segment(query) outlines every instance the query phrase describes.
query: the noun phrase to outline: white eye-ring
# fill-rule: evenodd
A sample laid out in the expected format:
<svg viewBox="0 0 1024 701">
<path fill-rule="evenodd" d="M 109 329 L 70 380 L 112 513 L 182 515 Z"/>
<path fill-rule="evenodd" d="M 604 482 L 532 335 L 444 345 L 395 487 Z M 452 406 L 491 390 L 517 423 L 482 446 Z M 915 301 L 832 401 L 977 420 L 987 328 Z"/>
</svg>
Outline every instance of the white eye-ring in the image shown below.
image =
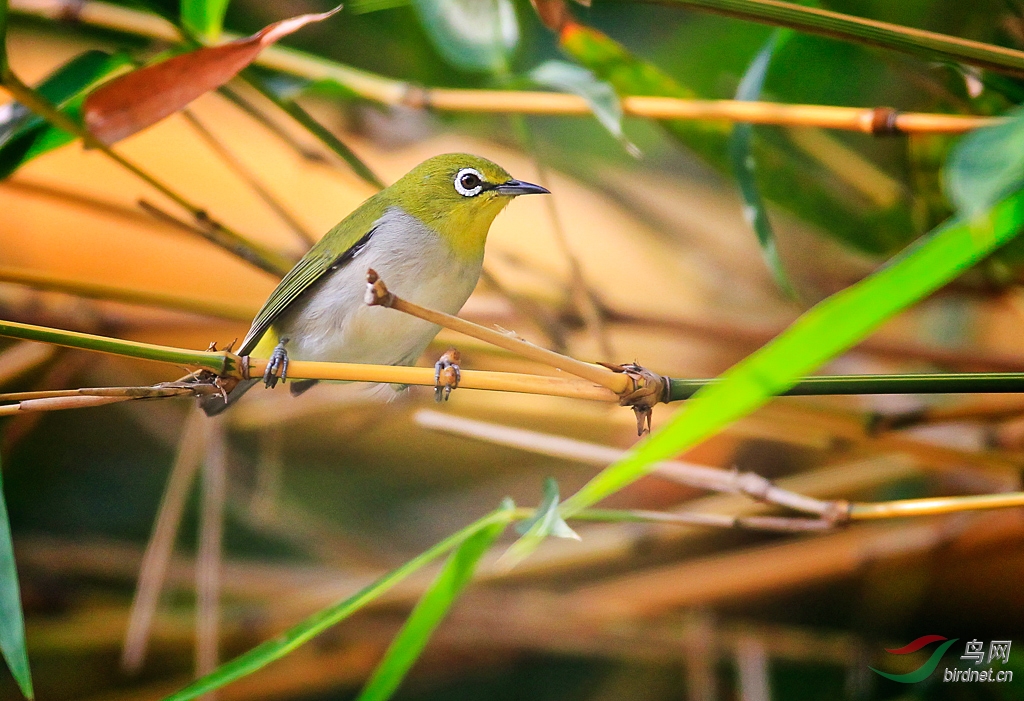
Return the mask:
<svg viewBox="0 0 1024 701">
<path fill-rule="evenodd" d="M 473 168 L 462 168 L 456 175 L 454 181 L 454 187 L 459 194 L 466 197 L 472 197 L 477 195 L 483 190 L 484 180 L 480 172 Z"/>
</svg>

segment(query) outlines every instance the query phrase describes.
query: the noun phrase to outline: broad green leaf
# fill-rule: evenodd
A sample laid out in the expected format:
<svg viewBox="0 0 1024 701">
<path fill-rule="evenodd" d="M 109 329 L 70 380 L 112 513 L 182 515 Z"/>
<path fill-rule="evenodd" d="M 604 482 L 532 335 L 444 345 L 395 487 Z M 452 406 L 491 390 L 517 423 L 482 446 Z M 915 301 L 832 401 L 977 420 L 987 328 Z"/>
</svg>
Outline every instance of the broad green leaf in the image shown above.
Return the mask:
<svg viewBox="0 0 1024 701">
<path fill-rule="evenodd" d="M 1002 197 L 1024 185 L 1024 109 L 1018 109 L 1009 114 L 1009 119 L 1004 123 L 971 132 L 956 145 L 949 158 L 945 180 L 947 192 L 958 211 L 964 216 L 973 216 L 989 208 Z"/>
<path fill-rule="evenodd" d="M 25 697 L 31 700 L 34 696 L 25 639 L 25 633 L 19 586 L 8 515 L 4 498 L 2 475 L 0 475 L 0 649 L 7 664 Z"/>
<path fill-rule="evenodd" d="M 38 156 L 72 142 L 76 137 L 52 126 L 17 103 L 9 103 L 0 109 L 0 179 L 7 177 L 21 166 Z M 55 71 L 35 87 L 39 94 L 75 119 L 79 121 L 82 104 L 88 91 L 108 76 L 131 65 L 130 57 L 123 53 L 111 55 L 101 51 L 90 51 L 76 57 Z"/>
<path fill-rule="evenodd" d="M 533 517 L 517 525 L 516 529 L 522 536 L 501 558 L 502 562 L 510 567 L 526 558 L 549 536 L 580 540 L 580 536 L 566 523 L 559 510 L 559 490 L 557 482 L 552 478 L 547 478 L 544 485 L 544 497 Z"/>
<path fill-rule="evenodd" d="M 793 386 L 800 378 L 856 344 L 891 317 L 936 290 L 1016 236 L 1024 225 L 1024 190 L 1019 190 L 994 206 L 991 210 L 973 219 L 952 219 L 920 239 L 871 276 L 814 306 L 774 340 L 727 371 L 717 383 L 702 389 L 655 434 L 635 447 L 624 459 L 604 470 L 562 505 L 562 517 L 567 517 L 595 503 L 647 474 L 658 461 L 672 458 L 768 402 L 774 396 Z"/>
<path fill-rule="evenodd" d="M 191 35 L 201 39 L 206 43 L 214 43 L 219 37 L 222 30 L 224 17 L 230 0 L 181 0 L 180 17 L 181 22 L 186 31 Z"/>
<path fill-rule="evenodd" d="M 419 601 L 360 694 L 356 701 L 384 701 L 391 697 L 422 652 L 431 636 L 471 578 L 481 558 L 505 529 L 507 522 L 497 522 L 482 529 L 466 539 L 449 558 L 441 572 Z M 502 507 L 508 512 L 515 506 L 509 501 Z"/>
<path fill-rule="evenodd" d="M 284 656 L 337 623 L 349 617 L 419 569 L 459 546 L 467 539 L 498 524 L 507 525 L 514 515 L 508 508 L 502 507 L 457 532 L 374 582 L 347 599 L 313 614 L 292 628 L 219 667 L 214 671 L 166 698 L 165 701 L 189 701 L 248 675 Z"/>
<path fill-rule="evenodd" d="M 640 157 L 640 152 L 624 135 L 622 126 L 623 112 L 620 100 L 613 87 L 607 82 L 598 80 L 592 72 L 585 68 L 562 61 L 549 60 L 529 72 L 529 78 L 540 85 L 558 90 L 575 94 L 585 99 L 599 123 L 635 157 Z"/>
<path fill-rule="evenodd" d="M 510 57 L 519 40 L 519 30 L 514 7 L 511 0 L 413 0 L 413 5 L 430 41 L 443 58 L 455 67 L 469 71 L 497 73 L 507 70 Z"/>
<path fill-rule="evenodd" d="M 790 297 L 796 296 L 779 257 L 771 222 L 756 179 L 756 162 L 751 147 L 754 125 L 747 123 L 735 123 L 729 141 L 729 155 L 744 205 L 744 218 L 755 232 L 766 262 L 780 288 Z M 776 47 L 788 37 L 780 37 L 787 30 L 776 30 L 755 57 L 741 80 L 734 99 L 742 101 L 755 101 L 759 99 L 771 60 Z"/>
</svg>

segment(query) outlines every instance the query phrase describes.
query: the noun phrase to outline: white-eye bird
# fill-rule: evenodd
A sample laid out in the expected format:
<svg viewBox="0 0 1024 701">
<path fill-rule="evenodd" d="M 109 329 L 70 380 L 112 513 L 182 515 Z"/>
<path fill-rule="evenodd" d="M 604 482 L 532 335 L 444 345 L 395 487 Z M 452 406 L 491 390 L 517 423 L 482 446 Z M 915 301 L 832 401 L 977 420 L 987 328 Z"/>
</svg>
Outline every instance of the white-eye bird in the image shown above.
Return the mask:
<svg viewBox="0 0 1024 701">
<path fill-rule="evenodd" d="M 481 272 L 486 238 L 494 218 L 515 196 L 549 192 L 543 187 L 513 179 L 503 168 L 484 158 L 466 154 L 445 154 L 428 159 L 390 186 L 369 198 L 316 243 L 284 278 L 263 305 L 236 354 L 270 359 L 263 381 L 270 388 L 286 376 L 288 359 L 393 365 L 413 365 L 441 327 L 411 316 L 364 303 L 367 269 L 375 269 L 397 295 L 420 305 L 456 315 L 476 286 Z M 218 414 L 260 380 L 252 379 L 238 383 L 226 396 L 211 395 L 200 400 L 207 415 Z M 294 396 L 314 385 L 315 379 L 289 383 Z"/>
</svg>

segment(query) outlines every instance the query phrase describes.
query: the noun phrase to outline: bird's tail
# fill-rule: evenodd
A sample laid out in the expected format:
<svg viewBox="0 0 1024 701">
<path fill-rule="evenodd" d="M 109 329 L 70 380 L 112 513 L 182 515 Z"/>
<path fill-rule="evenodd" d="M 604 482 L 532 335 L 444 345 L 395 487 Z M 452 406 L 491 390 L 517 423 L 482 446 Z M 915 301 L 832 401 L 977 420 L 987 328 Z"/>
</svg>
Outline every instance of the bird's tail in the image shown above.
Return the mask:
<svg viewBox="0 0 1024 701">
<path fill-rule="evenodd" d="M 227 393 L 226 400 L 223 394 L 212 394 L 199 398 L 199 405 L 207 416 L 214 416 L 222 412 L 237 401 L 246 391 L 262 380 L 259 378 L 255 379 L 250 379 L 241 381 Z"/>
</svg>

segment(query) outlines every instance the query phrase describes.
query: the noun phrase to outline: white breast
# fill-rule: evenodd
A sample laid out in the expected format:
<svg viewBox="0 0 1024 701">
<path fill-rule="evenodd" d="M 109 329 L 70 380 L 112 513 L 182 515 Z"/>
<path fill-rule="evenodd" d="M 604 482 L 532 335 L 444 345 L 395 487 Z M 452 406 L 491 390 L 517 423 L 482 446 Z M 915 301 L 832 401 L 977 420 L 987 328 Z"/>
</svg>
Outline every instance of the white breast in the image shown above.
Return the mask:
<svg viewBox="0 0 1024 701">
<path fill-rule="evenodd" d="M 400 365 L 414 363 L 439 330 L 437 326 L 392 309 L 367 306 L 364 301 L 367 270 L 372 267 L 395 294 L 423 306 L 453 314 L 459 311 L 478 282 L 482 260 L 468 262 L 457 259 L 445 242 L 417 219 L 394 206 L 376 223 L 375 231 L 363 249 L 350 261 L 335 271 L 329 272 L 288 309 L 275 324 L 280 337 L 288 337 L 287 351 L 292 359 Z"/>
</svg>

